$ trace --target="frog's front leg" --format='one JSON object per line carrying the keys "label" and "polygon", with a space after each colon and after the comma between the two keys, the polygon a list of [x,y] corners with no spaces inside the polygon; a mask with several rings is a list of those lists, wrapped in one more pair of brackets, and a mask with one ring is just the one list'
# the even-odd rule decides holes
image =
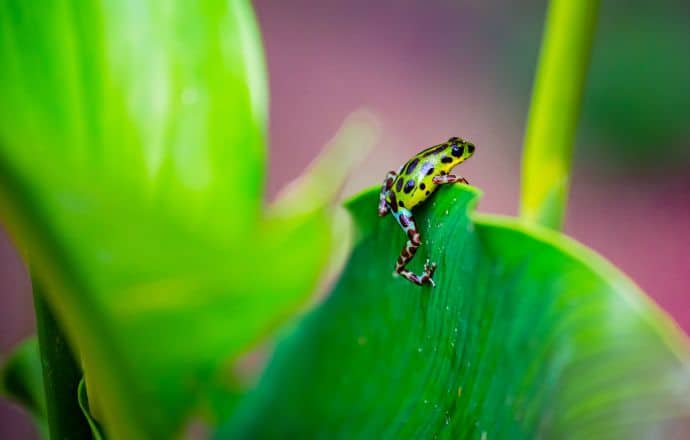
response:
{"label": "frog's front leg", "polygon": [[427,260],[424,267],[424,271],[421,275],[417,275],[404,268],[413,258],[421,244],[421,240],[420,235],[417,230],[415,221],[410,211],[404,208],[401,208],[393,214],[400,225],[407,235],[408,239],[406,244],[396,262],[395,271],[411,282],[421,286],[428,282],[435,287],[432,277],[436,268],[436,263],[431,263]]}
{"label": "frog's front leg", "polygon": [[456,176],[452,174],[447,175],[438,175],[433,177],[433,183],[438,184],[443,184],[459,182],[459,183],[470,184],[465,178]]}
{"label": "frog's front leg", "polygon": [[378,209],[378,215],[382,217],[389,213],[389,208],[386,202],[386,197],[388,192],[392,187],[394,181],[397,176],[397,173],[393,171],[389,171],[386,176],[382,185]]}

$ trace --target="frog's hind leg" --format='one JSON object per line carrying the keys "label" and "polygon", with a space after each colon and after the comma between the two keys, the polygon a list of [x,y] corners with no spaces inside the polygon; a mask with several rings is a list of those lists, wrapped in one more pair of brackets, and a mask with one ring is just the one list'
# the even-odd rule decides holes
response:
{"label": "frog's hind leg", "polygon": [[386,197],[389,191],[392,187],[395,179],[398,174],[393,171],[389,171],[386,176],[382,185],[379,201],[378,210],[378,215],[382,217],[389,213],[389,208],[386,202]]}
{"label": "frog's hind leg", "polygon": [[424,271],[420,276],[404,268],[413,258],[421,244],[421,239],[411,212],[408,209],[402,208],[393,214],[400,225],[407,235],[408,239],[406,244],[396,262],[395,268],[395,272],[399,274],[408,280],[420,286],[428,283],[435,287],[432,277],[436,268],[436,263],[431,263],[427,260],[424,266]]}

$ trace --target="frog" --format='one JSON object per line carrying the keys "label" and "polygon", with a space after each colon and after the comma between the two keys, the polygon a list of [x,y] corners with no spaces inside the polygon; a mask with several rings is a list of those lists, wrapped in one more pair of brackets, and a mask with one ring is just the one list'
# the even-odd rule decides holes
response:
{"label": "frog", "polygon": [[412,157],[396,171],[389,171],[386,175],[381,188],[378,207],[378,216],[383,217],[391,213],[406,235],[407,240],[396,262],[393,274],[401,276],[415,285],[422,286],[428,284],[435,288],[433,277],[438,265],[427,259],[422,273],[418,275],[406,268],[407,264],[411,261],[422,244],[420,235],[412,211],[416,207],[425,201],[442,185],[457,183],[470,185],[466,179],[451,173],[452,169],[472,156],[475,150],[475,144],[458,137],[451,137],[448,141],[429,147]]}

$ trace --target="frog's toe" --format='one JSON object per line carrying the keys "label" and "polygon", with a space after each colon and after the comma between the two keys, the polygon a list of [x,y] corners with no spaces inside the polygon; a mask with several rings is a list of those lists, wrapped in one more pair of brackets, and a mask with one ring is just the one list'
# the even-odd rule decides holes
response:
{"label": "frog's toe", "polygon": [[429,261],[431,260],[427,259],[424,266],[424,271],[430,276],[432,276],[435,271],[437,267],[436,263],[435,262],[431,262]]}
{"label": "frog's toe", "polygon": [[433,279],[432,278],[436,269],[437,266],[435,262],[431,262],[428,258],[425,263],[424,268],[425,277],[428,283],[433,287],[435,287],[435,283]]}

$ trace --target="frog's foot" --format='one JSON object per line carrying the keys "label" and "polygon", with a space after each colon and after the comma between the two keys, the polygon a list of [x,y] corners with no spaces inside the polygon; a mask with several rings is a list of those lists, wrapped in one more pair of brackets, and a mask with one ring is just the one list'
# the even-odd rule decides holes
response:
{"label": "frog's foot", "polygon": [[436,269],[436,263],[430,263],[428,258],[424,266],[424,270],[421,275],[417,275],[406,269],[402,268],[396,268],[396,272],[409,281],[417,285],[422,286],[427,283],[434,287],[436,286],[432,278],[434,273]]}
{"label": "frog's foot", "polygon": [[429,259],[427,259],[424,266],[424,275],[427,276],[428,282],[433,286],[431,287],[435,287],[435,283],[432,278],[434,274],[437,267],[436,263],[432,261],[431,263]]}

